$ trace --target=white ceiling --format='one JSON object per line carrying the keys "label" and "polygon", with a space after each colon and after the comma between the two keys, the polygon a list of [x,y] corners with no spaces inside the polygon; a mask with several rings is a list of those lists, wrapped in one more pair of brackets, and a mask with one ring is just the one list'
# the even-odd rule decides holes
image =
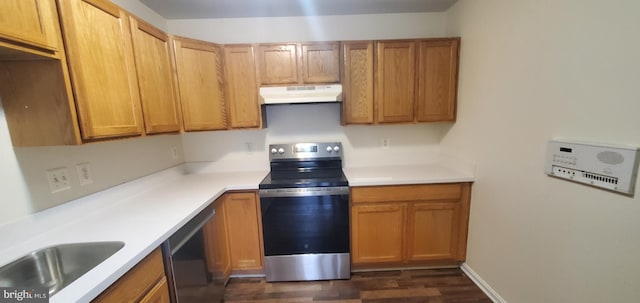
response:
{"label": "white ceiling", "polygon": [[139,0],[165,18],[170,19],[222,18],[267,17],[302,16],[372,14],[422,12],[440,12],[444,11],[454,4],[457,0]]}

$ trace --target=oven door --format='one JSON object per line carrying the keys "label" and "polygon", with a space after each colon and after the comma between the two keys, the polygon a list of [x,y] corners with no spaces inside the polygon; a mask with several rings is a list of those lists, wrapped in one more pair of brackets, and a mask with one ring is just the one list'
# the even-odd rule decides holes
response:
{"label": "oven door", "polygon": [[262,217],[264,249],[265,255],[265,270],[268,281],[342,279],[350,277],[350,261],[349,192],[348,187],[319,187],[315,188],[295,188],[260,190],[260,197]]}

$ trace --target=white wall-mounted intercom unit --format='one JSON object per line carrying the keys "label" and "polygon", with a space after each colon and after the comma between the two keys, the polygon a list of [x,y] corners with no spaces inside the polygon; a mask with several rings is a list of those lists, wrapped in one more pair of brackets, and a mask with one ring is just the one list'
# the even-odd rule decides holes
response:
{"label": "white wall-mounted intercom unit", "polygon": [[560,140],[551,140],[548,144],[548,149],[545,168],[545,173],[552,176],[590,185],[633,196],[638,168],[639,147],[609,145],[589,143],[583,143]]}

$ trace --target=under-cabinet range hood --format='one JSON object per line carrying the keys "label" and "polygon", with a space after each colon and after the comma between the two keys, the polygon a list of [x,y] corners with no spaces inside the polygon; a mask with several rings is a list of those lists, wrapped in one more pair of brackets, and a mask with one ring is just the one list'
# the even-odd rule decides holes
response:
{"label": "under-cabinet range hood", "polygon": [[334,84],[330,85],[302,86],[263,87],[261,87],[259,92],[262,105],[263,104],[285,104],[308,103],[315,103],[338,102],[342,102],[342,86],[339,84]]}

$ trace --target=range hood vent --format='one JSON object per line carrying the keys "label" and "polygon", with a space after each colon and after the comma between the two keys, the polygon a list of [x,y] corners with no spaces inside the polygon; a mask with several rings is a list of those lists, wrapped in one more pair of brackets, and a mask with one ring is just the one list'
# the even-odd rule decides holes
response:
{"label": "range hood vent", "polygon": [[284,104],[307,103],[315,103],[338,102],[342,102],[342,86],[339,84],[334,84],[330,85],[304,86],[263,87],[261,87],[259,92],[262,105],[263,104]]}

